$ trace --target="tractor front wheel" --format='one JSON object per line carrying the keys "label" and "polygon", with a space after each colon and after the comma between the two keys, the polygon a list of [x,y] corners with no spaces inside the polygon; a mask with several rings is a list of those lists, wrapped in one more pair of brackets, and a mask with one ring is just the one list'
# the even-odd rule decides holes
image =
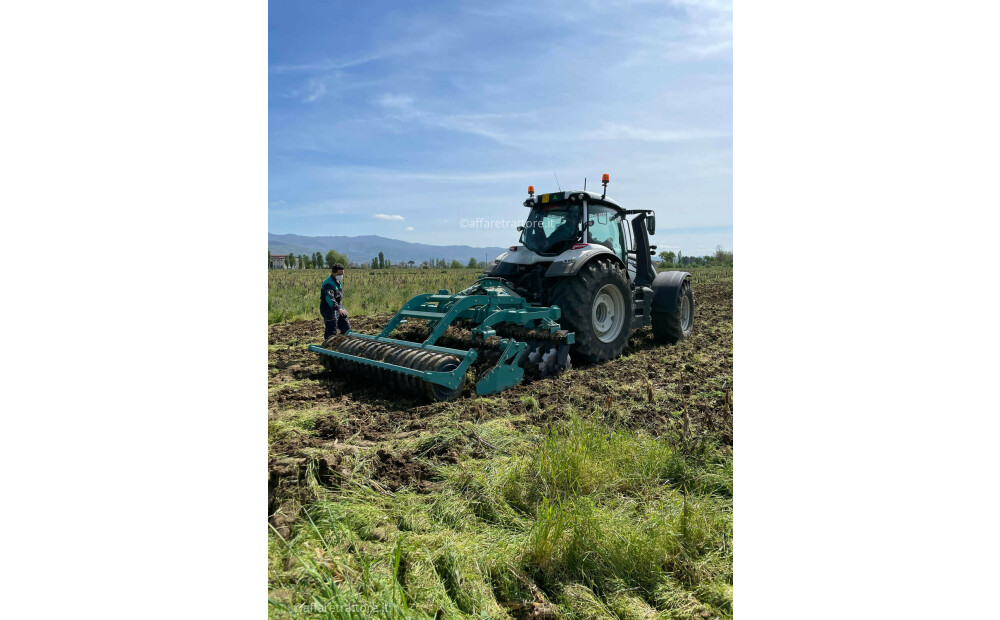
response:
{"label": "tractor front wheel", "polygon": [[552,300],[561,310],[559,322],[563,328],[575,332],[575,342],[569,350],[574,361],[599,362],[619,357],[627,344],[632,328],[633,316],[632,299],[627,280],[622,270],[607,261],[593,261],[583,267],[578,274],[560,283],[554,293]]}

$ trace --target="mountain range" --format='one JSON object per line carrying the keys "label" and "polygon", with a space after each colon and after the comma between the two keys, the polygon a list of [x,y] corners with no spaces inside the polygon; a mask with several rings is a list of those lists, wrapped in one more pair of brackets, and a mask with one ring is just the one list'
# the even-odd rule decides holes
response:
{"label": "mountain range", "polygon": [[368,263],[381,252],[392,263],[399,264],[412,260],[419,264],[428,259],[444,259],[448,261],[457,260],[465,264],[472,258],[482,261],[488,261],[505,252],[507,248],[495,247],[474,247],[462,245],[441,246],[419,243],[413,243],[374,235],[354,236],[306,236],[291,234],[280,234],[268,233],[269,251],[273,254],[312,254],[318,251],[324,254],[331,249],[346,255],[351,262]]}

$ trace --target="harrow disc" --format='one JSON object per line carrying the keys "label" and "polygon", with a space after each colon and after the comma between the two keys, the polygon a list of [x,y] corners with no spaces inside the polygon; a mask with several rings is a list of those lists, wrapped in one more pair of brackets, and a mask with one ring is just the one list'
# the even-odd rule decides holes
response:
{"label": "harrow disc", "polygon": [[[397,344],[379,342],[342,334],[333,336],[324,342],[322,348],[358,357],[378,361],[422,371],[450,372],[460,365],[460,360],[454,356]],[[462,393],[466,378],[454,389],[428,382],[415,376],[363,364],[327,355],[320,354],[321,361],[325,368],[337,374],[346,374],[365,379],[375,384],[384,384],[399,391],[416,394],[425,394],[434,400],[445,401],[453,399]]]}

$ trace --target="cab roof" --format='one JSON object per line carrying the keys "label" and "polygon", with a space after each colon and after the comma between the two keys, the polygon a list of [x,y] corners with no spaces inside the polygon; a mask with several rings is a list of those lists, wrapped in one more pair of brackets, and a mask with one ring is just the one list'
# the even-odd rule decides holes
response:
{"label": "cab roof", "polygon": [[557,192],[544,194],[540,194],[534,197],[530,197],[524,202],[524,206],[531,207],[544,205],[567,204],[580,204],[585,200],[590,204],[595,204],[607,206],[622,211],[626,210],[613,200],[607,197],[603,198],[595,192],[580,190],[568,190]]}

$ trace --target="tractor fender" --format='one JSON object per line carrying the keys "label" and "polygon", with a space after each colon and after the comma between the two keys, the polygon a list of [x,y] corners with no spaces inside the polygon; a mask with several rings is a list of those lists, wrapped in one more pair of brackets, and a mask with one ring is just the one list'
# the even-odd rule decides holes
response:
{"label": "tractor fender", "polygon": [[545,272],[545,277],[553,277],[574,276],[587,264],[592,260],[599,259],[609,259],[623,270],[628,269],[623,261],[610,249],[602,245],[596,245],[583,249],[564,252],[555,259]]}
{"label": "tractor fender", "polygon": [[677,271],[667,271],[658,273],[652,283],[651,287],[653,290],[652,307],[652,311],[657,312],[674,312],[677,305],[678,296],[685,281],[691,278],[691,274],[687,272]]}

